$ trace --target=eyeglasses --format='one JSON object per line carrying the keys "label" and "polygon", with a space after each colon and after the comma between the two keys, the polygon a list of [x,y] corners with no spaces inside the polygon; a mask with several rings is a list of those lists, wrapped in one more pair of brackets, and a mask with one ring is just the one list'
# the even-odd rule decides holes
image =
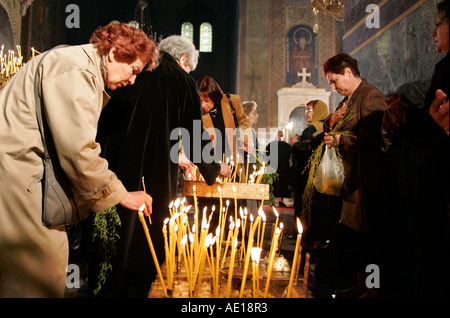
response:
{"label": "eyeglasses", "polygon": [[313,112],[313,110],[311,109],[305,109],[305,114],[307,114],[309,112]]}

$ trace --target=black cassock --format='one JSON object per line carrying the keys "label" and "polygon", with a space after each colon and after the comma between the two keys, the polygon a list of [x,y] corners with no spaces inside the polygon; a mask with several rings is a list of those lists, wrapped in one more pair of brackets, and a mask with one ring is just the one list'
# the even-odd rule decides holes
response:
{"label": "black cassock", "polygon": [[[170,159],[170,151],[177,153],[178,139],[170,134],[174,130],[177,136],[179,127],[186,128],[191,138],[187,140],[183,134],[183,146],[187,149],[193,149],[193,143],[200,145],[201,136],[198,132],[198,126],[203,133],[201,102],[194,79],[182,69],[171,55],[162,51],[160,64],[155,70],[144,72],[138,76],[134,85],[125,87],[112,96],[100,119],[97,139],[101,143],[103,156],[108,160],[111,170],[115,172],[128,191],[143,190],[142,177],[144,175],[146,190],[153,198],[152,225],[149,225],[150,234],[160,263],[164,262],[164,247],[162,230],[164,218],[170,217],[168,207],[171,201],[177,197],[178,164]],[[146,297],[152,281],[156,276],[156,271],[142,226],[136,212],[124,209],[119,204],[117,207],[122,223],[119,234],[120,238],[118,253],[113,265],[113,274],[105,287],[105,295],[116,296]],[[209,164],[201,162],[196,163],[208,184],[213,184],[220,171],[220,165],[216,163]],[[212,147],[209,139],[201,141],[201,148]],[[197,119],[197,135],[194,136],[194,123]]]}

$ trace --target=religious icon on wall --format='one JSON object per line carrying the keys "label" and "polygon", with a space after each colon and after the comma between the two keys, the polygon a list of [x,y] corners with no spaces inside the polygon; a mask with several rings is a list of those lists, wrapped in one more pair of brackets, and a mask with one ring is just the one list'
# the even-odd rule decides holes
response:
{"label": "religious icon on wall", "polygon": [[311,27],[307,25],[297,25],[289,30],[286,36],[286,84],[291,85],[304,81],[316,85],[318,81],[316,59],[317,42],[316,33],[314,33]]}

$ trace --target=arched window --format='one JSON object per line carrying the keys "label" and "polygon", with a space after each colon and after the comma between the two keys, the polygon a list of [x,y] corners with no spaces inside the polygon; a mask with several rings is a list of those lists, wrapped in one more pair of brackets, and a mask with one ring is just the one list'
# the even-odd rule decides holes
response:
{"label": "arched window", "polygon": [[209,22],[205,22],[200,25],[200,42],[199,51],[202,52],[212,52],[212,39],[213,37],[212,26]]}
{"label": "arched window", "polygon": [[181,27],[181,36],[193,42],[194,38],[194,27],[192,23],[188,22],[184,22]]}

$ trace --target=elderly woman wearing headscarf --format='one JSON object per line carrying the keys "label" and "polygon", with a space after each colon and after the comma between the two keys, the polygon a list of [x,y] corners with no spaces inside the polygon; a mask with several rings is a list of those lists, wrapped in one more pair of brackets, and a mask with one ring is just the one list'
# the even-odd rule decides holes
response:
{"label": "elderly woman wearing headscarf", "polygon": [[[302,207],[302,196],[307,180],[308,174],[303,172],[313,151],[321,142],[324,136],[323,129],[323,121],[328,117],[329,113],[327,105],[323,101],[317,100],[311,100],[306,103],[305,114],[307,122],[307,126],[300,136],[291,137],[293,169],[291,174],[293,178],[291,185],[294,192],[294,215],[302,220],[302,224],[304,228],[302,241],[312,247],[313,241],[317,241],[324,242],[330,238],[328,204],[327,195],[315,192],[315,203],[312,207],[311,217],[310,220],[301,215]],[[296,228],[293,233],[297,233]]]}

